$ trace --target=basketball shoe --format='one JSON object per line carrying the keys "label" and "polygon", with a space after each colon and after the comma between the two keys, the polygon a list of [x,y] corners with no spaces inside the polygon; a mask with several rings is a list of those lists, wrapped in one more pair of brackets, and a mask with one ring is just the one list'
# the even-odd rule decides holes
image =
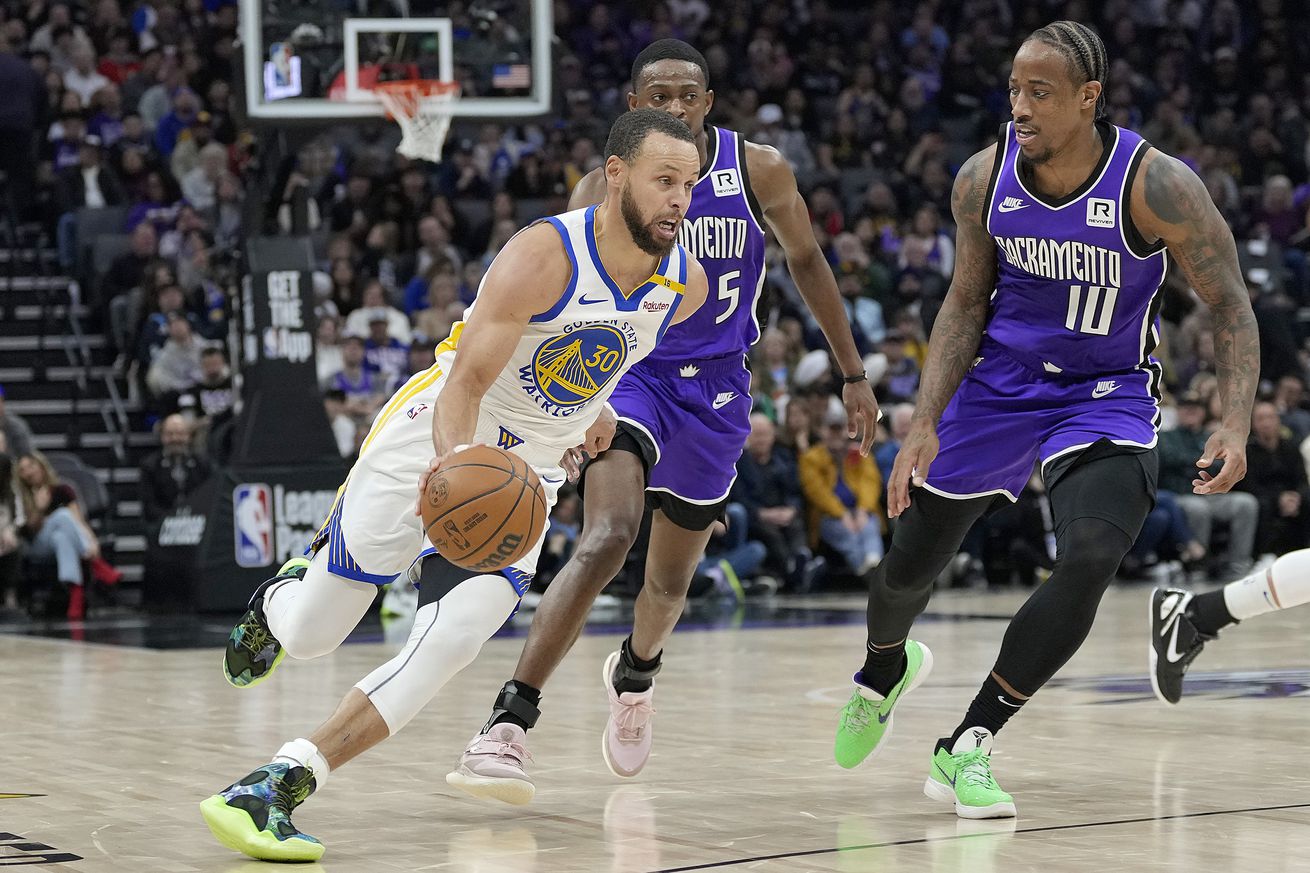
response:
{"label": "basketball shoe", "polygon": [[987,729],[974,727],[966,730],[948,751],[945,738],[940,741],[934,753],[930,774],[924,785],[924,794],[933,799],[954,804],[958,817],[970,819],[1007,818],[1017,815],[1012,796],[1002,790],[990,771],[990,757],[994,736]]}
{"label": "basketball shoe", "polygon": [[448,784],[476,797],[494,799],[516,805],[528,804],[535,796],[535,786],[525,769],[525,761],[531,761],[531,756],[525,748],[526,736],[524,729],[510,722],[502,722],[475,736],[465,750],[456,769],[447,774],[446,780]]}
{"label": "basketball shoe", "polygon": [[837,763],[844,768],[853,768],[875,753],[891,731],[894,708],[902,696],[920,685],[931,671],[933,662],[931,651],[924,644],[908,639],[905,645],[906,668],[903,676],[884,697],[862,683],[862,673],[855,674],[856,688],[842,711],[834,748],[834,756]]}
{"label": "basketball shoe", "polygon": [[1190,664],[1200,653],[1206,643],[1216,637],[1198,631],[1186,613],[1194,595],[1190,592],[1176,588],[1155,588],[1150,599],[1150,638],[1149,655],[1151,684],[1156,697],[1165,703],[1176,704],[1181,699],[1184,675]]}
{"label": "basketball shoe", "polygon": [[607,766],[614,775],[626,778],[636,776],[644,767],[650,755],[653,742],[651,720],[655,711],[652,706],[653,685],[644,692],[625,692],[619,695],[614,686],[615,671],[622,656],[619,650],[609,655],[604,663],[602,678],[607,691],[610,713],[602,739],[602,753]]}
{"label": "basketball shoe", "polygon": [[299,831],[291,821],[291,814],[317,787],[310,768],[271,762],[199,804],[202,816],[217,840],[224,846],[256,859],[274,861],[316,861],[324,854],[324,846],[316,839]]}
{"label": "basketball shoe", "polygon": [[287,579],[303,577],[310,563],[308,558],[297,557],[289,560],[280,568],[278,574],[261,584],[252,595],[247,612],[232,630],[225,650],[223,666],[225,677],[230,684],[239,688],[253,687],[266,679],[285,656],[282,646],[272,634],[265,619],[262,602],[265,591],[274,584]]}

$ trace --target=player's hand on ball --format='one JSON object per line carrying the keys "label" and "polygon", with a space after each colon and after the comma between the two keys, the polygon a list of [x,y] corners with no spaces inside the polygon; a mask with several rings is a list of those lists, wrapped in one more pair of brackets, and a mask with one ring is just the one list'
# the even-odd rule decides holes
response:
{"label": "player's hand on ball", "polygon": [[[1244,477],[1247,465],[1246,458],[1247,434],[1228,428],[1219,428],[1207,440],[1202,458],[1196,463],[1200,471],[1197,478],[1192,481],[1194,493],[1200,495],[1226,493]],[[1206,470],[1217,460],[1223,461],[1222,468],[1216,476]]]}
{"label": "player's hand on ball", "polygon": [[848,437],[860,439],[860,450],[862,455],[869,455],[876,433],[876,426],[881,414],[870,383],[867,379],[856,383],[845,384],[842,391],[842,400],[848,416]]}
{"label": "player's hand on ball", "polygon": [[910,504],[910,487],[921,487],[926,480],[930,466],[939,450],[939,442],[934,425],[926,422],[915,422],[902,444],[896,456],[888,485],[888,517],[897,518]]}
{"label": "player's hand on ball", "polygon": [[420,474],[414,514],[421,517],[424,498],[431,476],[436,473],[449,457],[471,446],[467,445],[458,445],[445,454],[431,459],[427,468]]}

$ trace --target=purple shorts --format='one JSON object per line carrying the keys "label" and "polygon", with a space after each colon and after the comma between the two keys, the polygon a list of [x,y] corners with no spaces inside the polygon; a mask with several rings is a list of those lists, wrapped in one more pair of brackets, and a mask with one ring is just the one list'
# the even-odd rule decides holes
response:
{"label": "purple shorts", "polygon": [[976,364],[970,369],[943,414],[937,430],[941,449],[930,467],[926,487],[945,496],[963,498],[1002,493],[1014,501],[1027,482],[1039,458],[1044,473],[1050,462],[1105,438],[1118,445],[1149,449],[1156,445],[1159,411],[1156,392],[1160,377],[1158,365],[1093,376],[1048,374],[1025,365],[999,346],[984,339]]}
{"label": "purple shorts", "polygon": [[724,501],[736,477],[736,465],[750,430],[750,375],[741,356],[685,362],[641,361],[624,376],[609,400],[621,421],[650,441],[655,457],[649,472],[648,491],[663,493],[691,504],[714,505]]}

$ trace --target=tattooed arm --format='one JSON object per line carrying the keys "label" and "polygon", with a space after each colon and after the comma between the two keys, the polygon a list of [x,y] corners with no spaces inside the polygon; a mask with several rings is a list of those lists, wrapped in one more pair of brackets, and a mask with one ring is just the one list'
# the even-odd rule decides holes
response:
{"label": "tattooed arm", "polygon": [[[1244,477],[1246,469],[1246,446],[1260,367],[1259,338],[1255,319],[1241,272],[1233,236],[1200,179],[1181,162],[1154,149],[1149,151],[1134,182],[1130,205],[1134,222],[1146,240],[1162,240],[1181,267],[1188,282],[1211,311],[1214,328],[1214,344],[1222,417],[1221,426],[1209,439],[1197,464],[1202,470],[1193,482],[1196,494],[1224,493]],[[1214,477],[1204,470],[1217,459],[1224,459],[1223,469]]]}
{"label": "tattooed arm", "polygon": [[939,446],[935,426],[977,354],[988,313],[990,297],[995,288],[997,266],[995,244],[986,229],[984,207],[996,149],[995,145],[972,156],[957,174],[951,194],[952,210],[957,226],[955,266],[951,284],[933,327],[910,431],[899,450],[888,484],[888,516],[897,517],[910,505],[909,485],[922,486]]}

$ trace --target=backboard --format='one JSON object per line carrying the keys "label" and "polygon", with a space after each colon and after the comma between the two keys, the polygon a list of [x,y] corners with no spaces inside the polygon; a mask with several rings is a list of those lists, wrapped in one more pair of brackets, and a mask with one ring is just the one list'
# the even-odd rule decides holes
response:
{"label": "backboard", "polygon": [[[247,112],[255,119],[326,121],[383,117],[383,109],[368,87],[375,81],[420,78],[459,81],[462,95],[453,108],[456,116],[519,117],[545,114],[550,104],[552,19],[551,0],[472,0],[463,3],[435,0],[380,0],[347,4],[338,0],[239,0]],[[367,14],[350,14],[366,8]]]}

